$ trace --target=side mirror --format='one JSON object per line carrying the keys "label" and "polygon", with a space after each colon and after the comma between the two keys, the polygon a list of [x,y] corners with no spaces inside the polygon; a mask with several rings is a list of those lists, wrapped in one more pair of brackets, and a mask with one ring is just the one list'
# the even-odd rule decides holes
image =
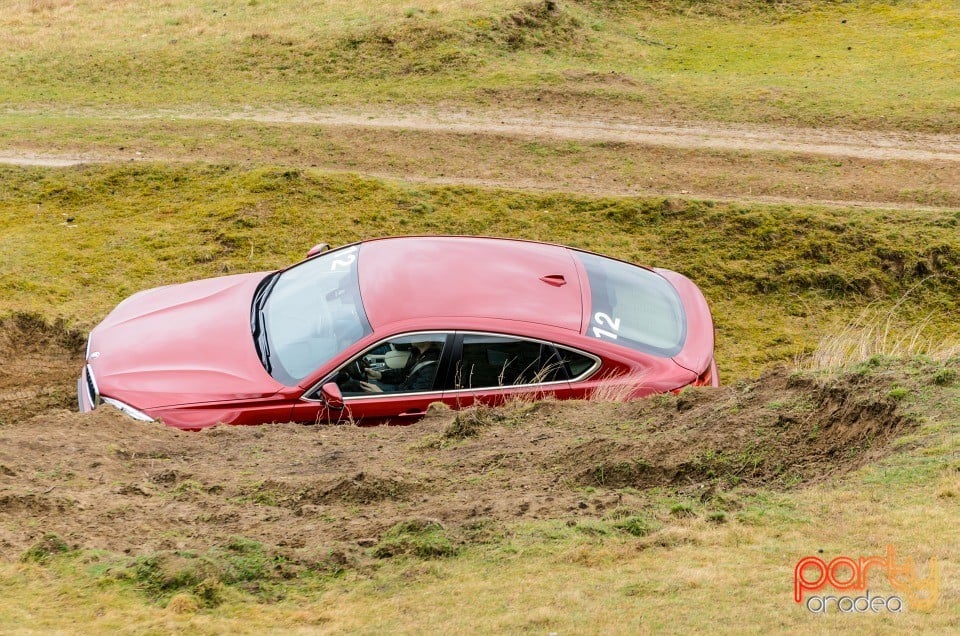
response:
{"label": "side mirror", "polygon": [[339,411],[343,410],[345,406],[340,388],[335,382],[329,382],[321,386],[320,396],[323,402],[328,408],[335,411]]}
{"label": "side mirror", "polygon": [[329,244],[325,243],[319,243],[310,249],[307,253],[307,258],[309,258],[319,254],[321,254],[329,250],[330,248]]}

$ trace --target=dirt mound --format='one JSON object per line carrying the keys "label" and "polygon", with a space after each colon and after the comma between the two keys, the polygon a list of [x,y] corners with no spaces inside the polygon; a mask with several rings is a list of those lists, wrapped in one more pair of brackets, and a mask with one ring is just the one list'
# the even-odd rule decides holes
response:
{"label": "dirt mound", "polygon": [[0,391],[0,423],[21,419],[55,408],[68,408],[76,404],[76,378],[82,365],[82,355],[85,339],[81,333],[67,328],[63,322],[49,324],[33,314],[16,314],[0,320]]}
{"label": "dirt mound", "polygon": [[365,550],[382,556],[421,550],[443,553],[516,519],[580,519],[644,509],[644,489],[655,486],[689,493],[712,492],[736,486],[790,488],[849,470],[885,452],[890,441],[913,425],[890,386],[908,381],[889,375],[897,370],[859,370],[843,376],[820,377],[775,369],[754,382],[712,390],[700,389],[623,404],[599,402],[522,402],[455,413],[440,408],[410,427],[309,426],[286,424],[257,427],[218,427],[194,434],[134,421],[107,407],[82,415],[71,410],[82,339],[66,330],[20,317],[2,322],[0,341],[8,358],[0,385],[11,397],[4,401],[0,442],[0,553],[5,559],[17,559],[31,546],[54,534],[71,545],[137,555],[225,546],[240,537],[286,553],[290,563]]}
{"label": "dirt mound", "polygon": [[675,401],[676,414],[664,413],[663,404],[638,403],[628,418],[640,428],[627,434],[601,435],[565,450],[555,458],[556,465],[564,466],[579,485],[593,486],[646,488],[666,485],[679,486],[717,482],[724,488],[741,484],[780,487],[815,481],[856,467],[876,456],[888,442],[914,423],[897,409],[897,401],[889,395],[889,384],[854,375],[824,382],[779,368],[763,376],[757,383],[727,391],[725,395],[704,388],[685,391]]}

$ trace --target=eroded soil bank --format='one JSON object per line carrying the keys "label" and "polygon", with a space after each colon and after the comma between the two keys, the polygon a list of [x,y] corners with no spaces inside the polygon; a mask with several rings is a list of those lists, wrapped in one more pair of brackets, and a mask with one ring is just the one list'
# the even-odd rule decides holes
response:
{"label": "eroded soil bank", "polygon": [[[283,424],[259,427],[217,427],[197,434],[136,422],[107,407],[83,416],[75,411],[73,388],[82,357],[82,336],[23,316],[0,323],[0,344],[5,362],[0,375],[0,552],[9,561],[53,533],[72,546],[135,555],[167,550],[204,549],[242,536],[286,555],[287,562],[309,561],[321,553],[344,559],[377,545],[403,523],[441,529],[453,543],[474,541],[514,520],[552,519],[581,520],[642,513],[650,488],[661,488],[705,501],[733,490],[796,488],[857,467],[886,453],[893,439],[915,426],[890,386],[908,381],[863,369],[839,376],[821,377],[784,368],[774,369],[755,381],[632,402],[521,402],[459,413],[438,409],[418,424],[405,427],[310,426]],[[717,505],[736,505],[734,497]]]}

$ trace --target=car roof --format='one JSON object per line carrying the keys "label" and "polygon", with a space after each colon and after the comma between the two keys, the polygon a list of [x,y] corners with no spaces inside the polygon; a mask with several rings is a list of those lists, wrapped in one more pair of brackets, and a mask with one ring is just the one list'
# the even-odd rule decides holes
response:
{"label": "car roof", "polygon": [[[397,237],[367,241],[361,244],[358,262],[360,290],[368,320],[375,331],[394,323],[432,318],[488,318],[535,323],[580,332],[583,322],[583,292],[578,265],[571,251],[561,246],[519,240],[476,237],[432,236],[428,237]],[[444,327],[439,320],[435,328]]]}

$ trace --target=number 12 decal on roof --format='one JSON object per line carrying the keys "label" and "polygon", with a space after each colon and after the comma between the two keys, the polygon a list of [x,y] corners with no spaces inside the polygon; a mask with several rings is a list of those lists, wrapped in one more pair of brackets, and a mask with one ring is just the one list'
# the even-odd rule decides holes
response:
{"label": "number 12 decal on roof", "polygon": [[353,247],[341,250],[342,258],[335,259],[331,262],[330,269],[331,272],[338,271],[348,271],[350,267],[356,260],[356,253],[358,249],[357,247]]}

